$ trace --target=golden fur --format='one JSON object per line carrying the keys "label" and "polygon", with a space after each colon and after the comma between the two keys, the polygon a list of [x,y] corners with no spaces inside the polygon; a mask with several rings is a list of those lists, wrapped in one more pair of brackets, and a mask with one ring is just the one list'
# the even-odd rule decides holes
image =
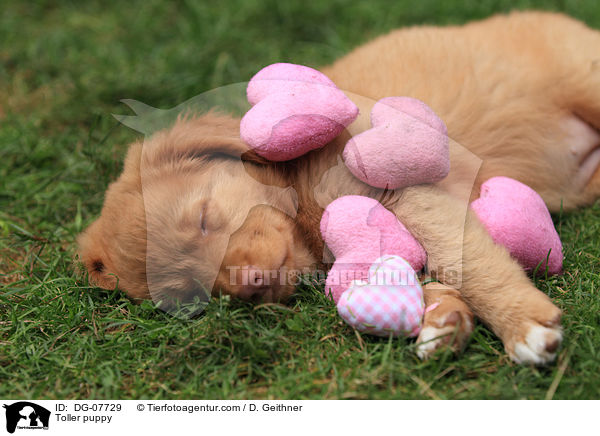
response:
{"label": "golden fur", "polygon": [[[346,132],[324,148],[287,163],[271,164],[249,152],[239,138],[239,119],[211,113],[196,118],[180,119],[174,127],[130,148],[121,177],[109,187],[101,215],[81,236],[79,254],[92,282],[108,290],[118,286],[134,298],[150,298],[149,288],[159,289],[160,296],[185,298],[212,275],[217,277],[214,290],[245,298],[266,301],[283,300],[293,292],[293,286],[279,280],[286,272],[321,267],[324,249],[318,229],[324,205],[343,194],[370,195],[384,202],[424,246],[428,254],[428,271],[446,285],[433,284],[426,286],[426,299],[441,304],[426,316],[424,332],[439,332],[449,326],[459,326],[454,345],[459,349],[472,330],[472,312],[500,336],[510,356],[517,361],[543,363],[552,359],[560,341],[560,312],[545,294],[538,291],[505,249],[494,244],[476,218],[466,210],[467,199],[477,196],[480,183],[495,175],[517,178],[537,190],[552,211],[589,204],[600,196],[600,171],[597,164],[600,142],[600,34],[565,16],[546,13],[516,13],[458,27],[418,27],[395,31],[366,44],[323,70],[344,92],[374,100],[391,95],[407,95],[426,101],[447,124],[450,136],[459,146],[452,147],[452,172],[444,182],[435,186],[417,186],[385,193],[360,183],[338,159],[350,132]],[[278,271],[272,285],[258,288],[241,284],[240,269],[227,268],[233,265]],[[461,145],[484,161],[473,185],[466,163],[469,156]],[[449,341],[432,341],[421,357]],[[457,185],[466,197],[452,193]]]}

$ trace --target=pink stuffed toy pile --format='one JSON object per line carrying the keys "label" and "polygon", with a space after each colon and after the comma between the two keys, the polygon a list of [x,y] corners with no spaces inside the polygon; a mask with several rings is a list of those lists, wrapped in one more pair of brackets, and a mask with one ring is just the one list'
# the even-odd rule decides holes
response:
{"label": "pink stuffed toy pile", "polygon": [[[416,336],[420,330],[425,310],[422,291],[416,271],[420,271],[426,263],[426,252],[397,218],[374,199],[358,196],[344,196],[328,204],[321,221],[321,232],[324,240],[336,258],[326,280],[325,291],[337,304],[338,312],[345,321],[359,331],[381,336]],[[359,111],[355,104],[322,73],[305,66],[281,63],[271,65],[258,72],[248,84],[247,97],[252,106],[240,123],[240,137],[261,156],[274,161],[290,160],[328,144],[357,118]],[[387,97],[376,102],[371,111],[371,128],[351,138],[346,145],[343,154],[345,164],[357,179],[377,188],[398,189],[417,184],[440,182],[450,171],[449,142],[445,124],[424,102],[408,97]],[[562,246],[544,202],[536,192],[520,182],[504,177],[495,177],[483,184],[480,198],[470,205],[497,244],[501,244],[528,270],[542,269],[556,275],[562,271]]]}

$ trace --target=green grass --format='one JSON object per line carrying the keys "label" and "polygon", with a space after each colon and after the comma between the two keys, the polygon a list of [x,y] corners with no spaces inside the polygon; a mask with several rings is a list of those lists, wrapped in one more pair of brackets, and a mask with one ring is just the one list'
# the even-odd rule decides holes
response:
{"label": "green grass", "polygon": [[484,1],[436,2],[375,1],[356,3],[338,1],[320,5],[302,1],[159,2],[155,1],[108,2],[40,1],[34,6],[15,0],[4,0],[0,22],[0,342],[0,398],[296,398],[600,398],[600,205],[555,218],[566,253],[566,275],[537,282],[564,311],[565,342],[556,365],[544,368],[518,366],[510,362],[497,339],[479,324],[465,353],[457,358],[446,353],[424,363],[415,358],[413,341],[361,337],[340,321],[333,306],[313,286],[304,286],[290,306],[253,306],[226,300],[212,301],[203,317],[183,322],[154,309],[151,304],[133,305],[120,294],[90,287],[76,276],[71,263],[76,235],[99,214],[105,188],[119,173],[126,145],[137,135],[117,122],[110,113],[131,113],[118,101],[126,97],[168,109],[202,92],[224,84],[245,81],[262,66],[280,60],[316,66],[332,61],[358,44],[395,27],[424,23],[461,23],[515,7],[562,10],[600,29],[600,4],[595,1]]}

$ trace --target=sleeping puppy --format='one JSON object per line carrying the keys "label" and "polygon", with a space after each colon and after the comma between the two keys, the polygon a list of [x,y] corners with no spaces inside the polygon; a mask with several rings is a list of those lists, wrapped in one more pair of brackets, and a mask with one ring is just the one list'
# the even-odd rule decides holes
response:
{"label": "sleeping puppy", "polygon": [[[174,126],[130,147],[121,177],[108,188],[101,216],[79,237],[79,256],[94,284],[107,289],[118,287],[135,299],[154,298],[186,301],[208,286],[216,296],[221,293],[257,302],[284,301],[293,293],[296,274],[323,267],[324,249],[318,227],[324,205],[340,196],[352,193],[377,198],[401,220],[428,252],[427,270],[441,282],[425,285],[426,304],[439,303],[436,309],[426,314],[419,340],[418,356],[425,358],[442,345],[460,349],[472,331],[475,314],[501,338],[510,357],[517,362],[541,364],[552,361],[561,342],[560,311],[531,281],[503,247],[494,244],[474,215],[466,210],[465,204],[441,185],[422,185],[384,193],[357,180],[338,161],[350,133],[346,132],[323,148],[286,163],[270,163],[253,154],[239,138],[239,118],[211,113],[193,118],[180,118]],[[396,31],[370,42],[323,70],[343,91],[376,100],[386,96],[407,95],[428,103],[447,124],[450,137],[483,160],[470,197],[477,197],[480,184],[493,176],[513,177],[536,189],[552,212],[591,204],[600,194],[600,34],[567,17],[546,13],[516,13],[458,27],[419,27]],[[473,185],[461,169],[464,155],[452,153],[452,169],[444,184]],[[461,282],[450,281],[442,271],[461,271]]]}

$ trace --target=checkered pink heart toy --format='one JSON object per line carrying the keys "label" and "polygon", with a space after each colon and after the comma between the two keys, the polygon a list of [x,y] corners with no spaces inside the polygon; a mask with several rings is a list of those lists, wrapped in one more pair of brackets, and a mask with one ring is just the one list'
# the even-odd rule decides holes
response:
{"label": "checkered pink heart toy", "polygon": [[373,127],[351,138],[346,145],[343,155],[345,163],[355,177],[372,186],[382,188],[397,189],[412,185],[438,182],[447,176],[450,168],[449,151],[449,142],[445,123],[424,103],[411,97],[387,97],[376,102],[371,111],[371,122]]}
{"label": "checkered pink heart toy", "polygon": [[398,256],[383,256],[375,261],[369,270],[368,282],[360,281],[353,281],[350,286],[342,295],[337,304],[338,314],[350,325],[360,331],[378,336],[417,336],[420,331],[425,308],[422,289],[415,271],[405,260]]}
{"label": "checkered pink heart toy", "polygon": [[358,108],[332,81],[320,72],[305,66],[283,63],[279,63],[265,67],[250,80],[247,89],[247,99],[253,106],[241,120],[240,133],[241,139],[260,155],[272,161],[283,161],[293,159],[314,149],[324,146],[341,133],[358,115]]}

